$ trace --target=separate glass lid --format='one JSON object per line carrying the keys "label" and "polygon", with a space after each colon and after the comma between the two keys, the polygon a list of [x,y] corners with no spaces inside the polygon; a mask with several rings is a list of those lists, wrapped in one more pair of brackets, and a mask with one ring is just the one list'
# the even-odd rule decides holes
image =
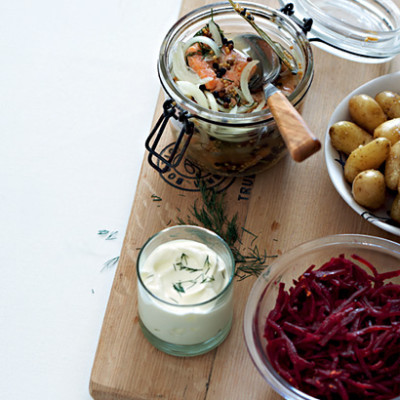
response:
{"label": "separate glass lid", "polygon": [[371,63],[385,62],[400,53],[400,0],[391,1],[386,0],[280,0],[281,7],[287,6],[291,2],[294,6],[292,17],[300,23],[311,18],[313,22],[308,36],[309,40],[325,50],[350,60]]}

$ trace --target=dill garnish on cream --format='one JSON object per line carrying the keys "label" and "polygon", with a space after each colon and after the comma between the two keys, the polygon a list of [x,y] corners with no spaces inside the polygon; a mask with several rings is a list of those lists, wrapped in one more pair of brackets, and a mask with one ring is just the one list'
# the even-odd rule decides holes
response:
{"label": "dill garnish on cream", "polygon": [[172,301],[178,304],[198,304],[208,300],[219,294],[225,287],[228,283],[230,275],[226,273],[226,265],[219,255],[213,250],[204,244],[191,240],[179,239],[164,243],[155,249],[146,260],[141,271],[141,276],[146,287],[157,297],[166,301]]}

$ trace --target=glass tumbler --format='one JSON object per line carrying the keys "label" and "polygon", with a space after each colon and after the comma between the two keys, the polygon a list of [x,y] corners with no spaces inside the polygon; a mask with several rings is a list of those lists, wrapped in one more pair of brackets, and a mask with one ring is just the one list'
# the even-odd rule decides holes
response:
{"label": "glass tumbler", "polygon": [[[181,225],[167,228],[156,234],[147,241],[140,251],[137,262],[138,296],[138,305],[140,326],[143,333],[150,343],[163,352],[178,356],[193,356],[205,353],[222,343],[228,334],[231,328],[233,313],[233,278],[235,271],[235,262],[229,246],[216,234],[206,229],[197,226]],[[173,256],[168,264],[169,272],[163,267],[150,275],[146,271],[146,262],[150,263],[154,259],[149,259],[155,251],[159,251],[161,262],[168,259],[174,251],[177,242],[186,246],[187,253],[201,245],[211,254],[215,255],[219,261],[219,265],[225,266],[225,270],[214,273],[223,273],[223,283],[216,292],[210,292],[197,303],[196,297],[184,303],[178,301],[186,288],[196,284],[199,288],[215,280],[214,276],[207,275],[207,271],[201,271],[197,268],[192,268],[189,274],[193,284],[188,281],[177,281],[173,286],[176,292],[171,289],[171,284],[153,284],[147,283],[158,273],[174,273],[172,265],[176,273],[178,263],[174,264]],[[168,289],[175,293],[175,298],[167,295]],[[188,270],[189,266],[184,267]]]}

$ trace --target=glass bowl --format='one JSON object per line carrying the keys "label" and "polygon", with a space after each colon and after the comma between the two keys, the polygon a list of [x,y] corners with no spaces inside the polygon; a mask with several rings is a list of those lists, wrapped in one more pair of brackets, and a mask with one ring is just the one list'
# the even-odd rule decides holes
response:
{"label": "glass bowl", "polygon": [[[342,254],[349,259],[351,255],[356,254],[374,265],[379,273],[393,271],[400,269],[400,244],[384,239],[365,235],[347,234],[341,235],[334,235],[316,239],[300,245],[281,256],[258,278],[253,287],[249,296],[244,315],[244,335],[248,351],[257,369],[270,386],[285,399],[296,400],[304,399],[315,400],[315,398],[298,390],[281,377],[272,366],[266,351],[267,341],[264,336],[264,329],[266,318],[275,305],[279,290],[279,283],[285,283],[285,291],[293,285],[293,280],[298,278],[313,264],[318,268],[333,257],[337,257]],[[400,284],[400,277],[390,279],[393,282]],[[400,395],[394,399],[399,400]],[[357,264],[362,265],[353,260]]]}

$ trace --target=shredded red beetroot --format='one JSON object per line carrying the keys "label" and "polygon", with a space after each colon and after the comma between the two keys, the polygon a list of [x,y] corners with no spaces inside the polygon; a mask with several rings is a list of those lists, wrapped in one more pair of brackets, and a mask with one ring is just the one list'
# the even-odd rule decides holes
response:
{"label": "shredded red beetroot", "polygon": [[264,336],[268,340],[267,351],[270,361],[277,372],[293,386],[314,397],[323,400],[351,399],[378,400],[392,399],[400,394],[400,285],[383,281],[400,275],[400,270],[381,274],[368,262],[355,255],[351,257],[370,269],[372,274],[368,273],[353,262],[342,255],[332,259],[317,270],[312,266],[297,280],[287,293],[284,289],[284,284],[280,284],[279,293],[275,307],[270,313],[266,321]]}

